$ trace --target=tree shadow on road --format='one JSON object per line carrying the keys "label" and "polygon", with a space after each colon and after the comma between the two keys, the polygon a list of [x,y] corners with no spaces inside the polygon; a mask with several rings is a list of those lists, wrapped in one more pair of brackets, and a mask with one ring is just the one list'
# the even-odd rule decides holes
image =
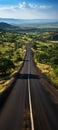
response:
{"label": "tree shadow on road", "polygon": [[28,81],[28,77],[30,79],[39,79],[39,75],[31,74],[26,74],[28,73],[24,74],[17,73],[14,77],[14,79],[11,84],[9,84],[8,88],[2,93],[0,95],[0,110],[1,110],[8,97],[12,90],[18,78],[19,79],[23,80],[27,79]]}
{"label": "tree shadow on road", "polygon": [[39,79],[39,75],[31,74],[17,74],[15,77],[15,78],[20,79],[29,79],[27,78],[32,79]]}

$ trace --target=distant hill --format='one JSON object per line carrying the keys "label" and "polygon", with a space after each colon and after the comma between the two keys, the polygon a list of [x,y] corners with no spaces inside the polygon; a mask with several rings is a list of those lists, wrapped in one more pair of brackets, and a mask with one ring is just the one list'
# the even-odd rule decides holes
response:
{"label": "distant hill", "polygon": [[58,18],[57,20],[53,19],[19,19],[7,18],[0,18],[0,22],[3,22],[11,24],[19,24],[17,25],[24,24],[37,24],[50,23],[58,22]]}
{"label": "distant hill", "polygon": [[1,22],[0,23],[0,29],[12,28],[15,27],[7,23]]}
{"label": "distant hill", "polygon": [[[9,22],[0,22],[0,30],[12,31],[12,32],[45,32],[45,31],[56,31],[56,30],[58,31],[58,22],[54,22],[54,23],[44,23],[42,24],[42,23],[39,23],[38,21],[40,20],[17,20],[17,22],[16,22],[16,19],[15,20],[14,19],[8,19],[9,20]],[[11,22],[14,22],[14,23],[11,23]],[[6,21],[7,21],[7,18]],[[32,22],[33,22],[33,25]],[[36,22],[38,22],[36,23]],[[1,19],[0,19],[1,20]],[[14,21],[15,21],[15,22]],[[9,23],[10,22],[10,23]],[[25,23],[24,23],[25,22]],[[18,24],[17,24],[18,23]]]}

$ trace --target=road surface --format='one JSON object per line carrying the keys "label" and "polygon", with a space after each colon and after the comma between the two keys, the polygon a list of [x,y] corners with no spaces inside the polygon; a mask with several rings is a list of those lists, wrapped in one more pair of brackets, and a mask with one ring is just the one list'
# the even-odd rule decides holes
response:
{"label": "road surface", "polygon": [[1,111],[0,112],[0,130],[58,130],[57,115],[57,107],[52,101],[50,98],[49,94],[48,94],[40,83],[39,81],[40,77],[37,69],[33,61],[33,57],[32,52],[28,43],[27,48],[27,52],[23,67],[20,73],[18,73],[16,77],[16,81],[13,88],[8,97]]}

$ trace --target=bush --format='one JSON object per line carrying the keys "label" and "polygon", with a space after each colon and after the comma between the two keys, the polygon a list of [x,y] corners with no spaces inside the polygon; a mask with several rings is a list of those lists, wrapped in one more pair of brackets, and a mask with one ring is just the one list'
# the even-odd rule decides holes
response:
{"label": "bush", "polygon": [[0,58],[0,73],[5,74],[10,73],[12,68],[14,69],[15,67],[14,63],[9,59],[5,58]]}
{"label": "bush", "polygon": [[47,51],[47,49],[48,47],[44,45],[42,45],[41,48],[42,51]]}
{"label": "bush", "polygon": [[30,46],[32,47],[36,50],[37,49],[37,45],[38,44],[34,43]]}
{"label": "bush", "polygon": [[57,77],[58,75],[58,68],[55,68],[54,71],[56,75]]}
{"label": "bush", "polygon": [[54,57],[52,57],[50,61],[51,61],[52,64],[58,65],[58,57],[56,56]]}
{"label": "bush", "polygon": [[41,63],[46,63],[48,60],[48,55],[44,52],[40,52],[42,53],[37,53],[36,55],[36,59]]}

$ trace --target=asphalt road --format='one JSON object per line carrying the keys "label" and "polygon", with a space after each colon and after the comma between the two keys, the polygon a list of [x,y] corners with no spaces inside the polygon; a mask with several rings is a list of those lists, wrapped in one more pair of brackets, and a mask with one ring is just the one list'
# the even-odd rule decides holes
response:
{"label": "asphalt road", "polygon": [[57,115],[57,107],[52,101],[50,98],[49,94],[48,94],[40,83],[39,81],[40,77],[37,69],[33,61],[33,55],[29,45],[28,43],[27,48],[27,54],[24,63],[24,65],[21,71],[16,77],[17,80],[16,81],[13,88],[6,101],[0,113],[0,130],[58,130]]}

